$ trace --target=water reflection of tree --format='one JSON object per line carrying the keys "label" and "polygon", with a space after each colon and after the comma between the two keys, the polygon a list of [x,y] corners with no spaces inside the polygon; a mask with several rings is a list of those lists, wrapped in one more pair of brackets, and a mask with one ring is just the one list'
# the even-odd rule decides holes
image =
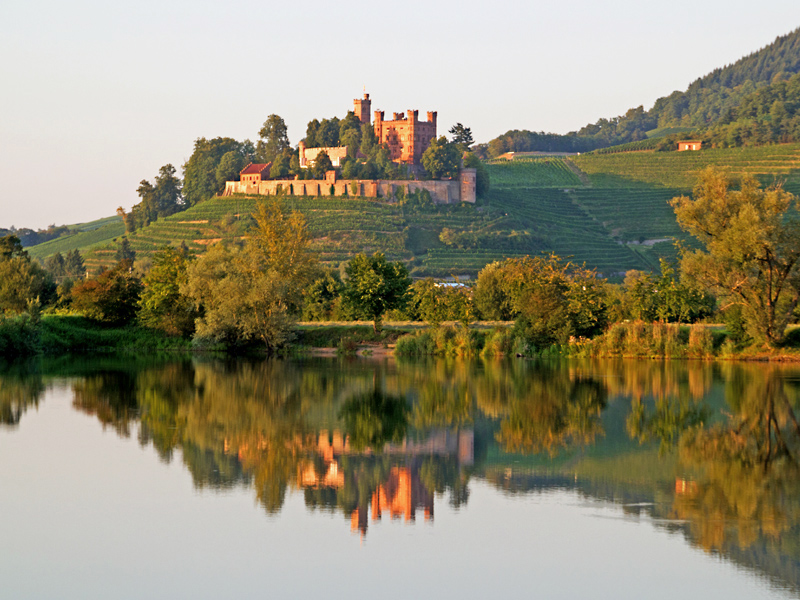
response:
{"label": "water reflection of tree", "polygon": [[346,400],[340,411],[340,416],[344,422],[345,429],[350,439],[351,446],[359,452],[369,448],[379,453],[387,443],[400,443],[404,439],[408,425],[408,406],[404,398],[383,393],[380,389],[375,389],[370,392],[356,395]]}
{"label": "water reflection of tree", "polygon": [[478,407],[486,414],[498,417],[500,422],[496,438],[507,452],[548,453],[555,456],[560,450],[592,443],[603,431],[600,415],[607,403],[607,388],[603,382],[562,362],[522,363],[523,369],[513,365],[507,370],[487,371],[487,377],[477,385]]}
{"label": "water reflection of tree", "polygon": [[[706,429],[690,427],[681,439],[680,454],[683,464],[696,474],[690,484],[676,493],[675,512],[678,517],[689,520],[698,543],[704,548],[722,550],[734,544],[740,547],[747,547],[757,543],[766,547],[768,553],[779,555],[786,552],[787,541],[800,539],[800,429],[795,412],[798,400],[797,384],[783,376],[780,369],[774,366],[727,365],[726,372],[728,402],[733,411],[727,420]],[[794,548],[792,554],[800,555],[800,548]]]}
{"label": "water reflection of tree", "polygon": [[30,362],[22,365],[10,365],[0,361],[0,400],[0,425],[14,427],[18,425],[22,416],[29,407],[37,407],[45,388],[42,376],[37,369],[30,369]]}
{"label": "water reflection of tree", "polygon": [[131,426],[138,418],[137,385],[137,375],[133,372],[118,370],[109,370],[86,376],[73,382],[73,405],[77,410],[96,417],[103,425],[112,427],[120,436],[129,437]]}

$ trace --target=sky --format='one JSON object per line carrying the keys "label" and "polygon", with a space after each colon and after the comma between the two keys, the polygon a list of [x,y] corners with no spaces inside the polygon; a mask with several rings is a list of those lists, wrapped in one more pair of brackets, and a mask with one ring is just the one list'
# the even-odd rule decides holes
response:
{"label": "sky", "polygon": [[256,140],[260,127],[271,113],[284,117],[293,146],[304,134],[309,119],[343,117],[365,90],[371,95],[373,111],[438,110],[439,135],[458,122],[470,127],[477,142],[485,142],[513,128],[566,134],[600,118],[615,117],[638,105],[650,108],[657,98],[687,87],[693,80],[761,48],[800,25],[800,2],[793,0],[677,0],[655,3],[638,0],[418,1],[373,3],[354,0],[290,2],[155,0],[113,3],[103,0],[4,0],[0,5],[0,229],[80,223],[112,215],[120,205],[127,210],[139,200],[135,191],[143,178],[152,181],[161,166],[170,162],[179,170],[191,154],[195,139],[220,136]]}

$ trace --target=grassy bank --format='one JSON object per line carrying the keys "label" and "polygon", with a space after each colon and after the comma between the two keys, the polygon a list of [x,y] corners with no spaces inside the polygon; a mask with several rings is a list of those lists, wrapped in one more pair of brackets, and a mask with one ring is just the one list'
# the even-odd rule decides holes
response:
{"label": "grassy bank", "polygon": [[134,325],[123,327],[112,327],[104,326],[84,317],[69,315],[45,315],[37,323],[24,315],[17,317],[0,319],[0,356],[8,358],[37,355],[58,355],[72,353],[111,352],[143,352],[173,350],[191,350],[191,340],[167,336],[162,332]]}
{"label": "grassy bank", "polygon": [[[399,322],[384,324],[382,331],[376,333],[371,325],[362,323],[306,323],[296,326],[293,343],[286,349],[289,354],[320,349],[333,350],[344,356],[381,349],[403,357],[439,356],[482,357],[512,356],[539,357],[673,359],[718,359],[764,361],[800,361],[800,326],[788,331],[784,347],[738,346],[720,326],[633,322],[614,324],[602,335],[592,339],[578,338],[544,347],[534,347],[515,333],[512,324],[476,324],[468,328],[453,323],[431,329],[423,323]],[[85,353],[147,353],[169,351],[216,351],[225,349],[208,347],[198,348],[191,340],[168,336],[162,332],[135,325],[120,327],[104,326],[84,317],[71,315],[45,315],[37,323],[24,315],[12,318],[0,318],[0,358],[14,358],[28,356],[56,356]],[[250,353],[260,354],[260,348],[252,347]]]}

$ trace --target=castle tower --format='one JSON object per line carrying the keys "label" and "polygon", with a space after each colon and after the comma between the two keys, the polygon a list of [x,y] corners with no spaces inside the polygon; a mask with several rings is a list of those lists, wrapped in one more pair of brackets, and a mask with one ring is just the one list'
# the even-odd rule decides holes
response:
{"label": "castle tower", "polygon": [[368,93],[363,93],[363,99],[354,99],[354,114],[359,119],[362,124],[370,124],[370,116],[371,102]]}

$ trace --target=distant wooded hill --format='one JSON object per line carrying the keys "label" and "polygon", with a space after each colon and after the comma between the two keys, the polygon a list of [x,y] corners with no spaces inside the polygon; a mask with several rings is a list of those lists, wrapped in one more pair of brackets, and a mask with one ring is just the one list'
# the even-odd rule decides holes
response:
{"label": "distant wooded hill", "polygon": [[698,131],[706,141],[718,147],[749,145],[777,142],[800,141],[800,119],[796,116],[800,102],[800,78],[794,76],[800,71],[800,29],[779,37],[771,44],[727,66],[715,70],[690,84],[686,91],[677,91],[658,99],[649,111],[640,106],[629,110],[622,116],[598,121],[566,135],[514,130],[499,136],[480,149],[492,158],[509,151],[563,151],[582,152],[646,139],[655,130],[666,128],[682,128],[678,131]]}

